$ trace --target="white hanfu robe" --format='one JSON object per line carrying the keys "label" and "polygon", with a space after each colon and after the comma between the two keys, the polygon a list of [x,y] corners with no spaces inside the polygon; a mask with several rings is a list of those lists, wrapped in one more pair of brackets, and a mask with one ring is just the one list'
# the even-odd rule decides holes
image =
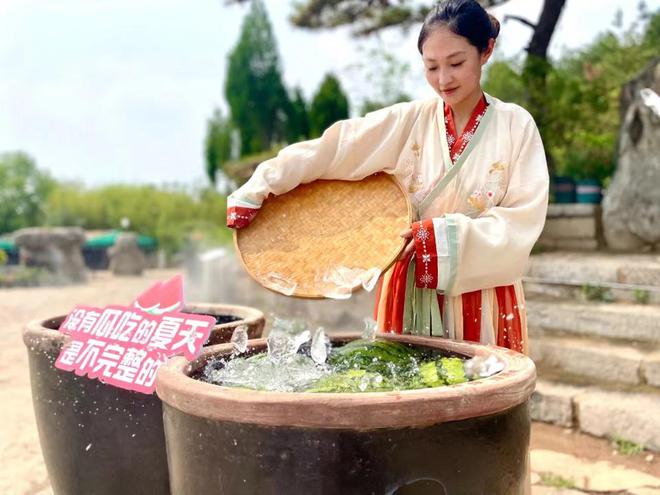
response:
{"label": "white hanfu robe", "polygon": [[537,128],[530,114],[519,106],[485,95],[486,110],[474,118],[477,124],[460,136],[465,147],[457,156],[450,156],[445,105],[440,98],[401,103],[368,114],[364,117],[340,121],[329,127],[320,138],[287,146],[274,158],[259,165],[252,178],[228,198],[228,224],[237,226],[245,225],[268,195],[286,193],[300,184],[320,179],[360,180],[380,170],[395,175],[408,190],[419,219],[413,226],[416,251],[411,260],[398,262],[382,277],[375,314],[380,330],[465,339],[504,346],[527,353],[527,331],[521,278],[531,250],[543,228],[547,209],[549,180],[544,150]]}

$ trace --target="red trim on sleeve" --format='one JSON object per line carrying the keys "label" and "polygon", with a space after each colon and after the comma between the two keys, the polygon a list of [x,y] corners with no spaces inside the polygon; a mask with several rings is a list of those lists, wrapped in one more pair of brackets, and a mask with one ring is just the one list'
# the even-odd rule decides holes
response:
{"label": "red trim on sleeve", "polygon": [[412,224],[413,237],[415,248],[416,259],[415,270],[415,282],[417,287],[434,289],[438,287],[437,250],[434,228],[432,219],[427,219],[420,222],[416,222]]}
{"label": "red trim on sleeve", "polygon": [[234,206],[236,207],[227,207],[227,227],[240,229],[246,227],[255,217],[259,209],[257,209],[242,207]]}

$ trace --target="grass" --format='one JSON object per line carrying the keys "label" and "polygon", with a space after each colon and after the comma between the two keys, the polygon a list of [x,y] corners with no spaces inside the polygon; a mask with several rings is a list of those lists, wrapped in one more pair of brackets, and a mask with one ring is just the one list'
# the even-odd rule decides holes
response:
{"label": "grass", "polygon": [[568,479],[556,474],[550,473],[540,473],[541,484],[548,487],[559,488],[563,488],[572,489],[577,487],[573,479]]}
{"label": "grass", "polygon": [[635,442],[618,437],[613,437],[612,442],[614,447],[618,453],[629,456],[634,455],[641,454],[644,450],[644,446]]}
{"label": "grass", "polygon": [[613,297],[609,289],[605,287],[594,285],[588,284],[584,284],[581,288],[582,294],[586,300],[591,301],[596,301],[609,302],[613,301]]}
{"label": "grass", "polygon": [[649,303],[650,298],[650,294],[647,290],[641,289],[635,289],[633,292],[633,296],[636,303],[644,305]]}

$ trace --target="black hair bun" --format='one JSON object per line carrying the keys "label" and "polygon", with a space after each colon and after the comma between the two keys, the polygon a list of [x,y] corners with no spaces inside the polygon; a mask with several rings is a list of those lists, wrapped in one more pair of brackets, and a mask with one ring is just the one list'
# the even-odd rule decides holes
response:
{"label": "black hair bun", "polygon": [[491,34],[490,38],[497,39],[498,36],[500,31],[500,22],[493,15],[489,14],[488,13],[489,20],[490,18],[491,28]]}

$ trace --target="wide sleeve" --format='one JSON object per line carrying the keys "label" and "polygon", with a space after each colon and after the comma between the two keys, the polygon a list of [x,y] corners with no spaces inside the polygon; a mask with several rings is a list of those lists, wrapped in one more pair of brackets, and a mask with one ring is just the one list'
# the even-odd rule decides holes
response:
{"label": "wide sleeve", "polygon": [[416,257],[416,284],[420,287],[434,288],[451,295],[455,295],[481,289],[509,285],[522,277],[529,255],[543,228],[547,211],[549,180],[544,150],[538,130],[530,116],[521,132],[517,147],[512,154],[514,158],[505,194],[500,203],[492,207],[477,218],[472,218],[460,213],[452,213],[418,222],[413,225]]}
{"label": "wide sleeve", "polygon": [[416,113],[416,105],[412,103],[401,103],[368,114],[364,117],[339,121],[328,128],[320,138],[292,144],[281,150],[277,156],[260,164],[250,179],[228,198],[228,206],[235,205],[258,208],[270,193],[278,195],[288,192],[300,184],[322,179],[358,180],[380,171],[394,173],[399,156],[412,127]]}

